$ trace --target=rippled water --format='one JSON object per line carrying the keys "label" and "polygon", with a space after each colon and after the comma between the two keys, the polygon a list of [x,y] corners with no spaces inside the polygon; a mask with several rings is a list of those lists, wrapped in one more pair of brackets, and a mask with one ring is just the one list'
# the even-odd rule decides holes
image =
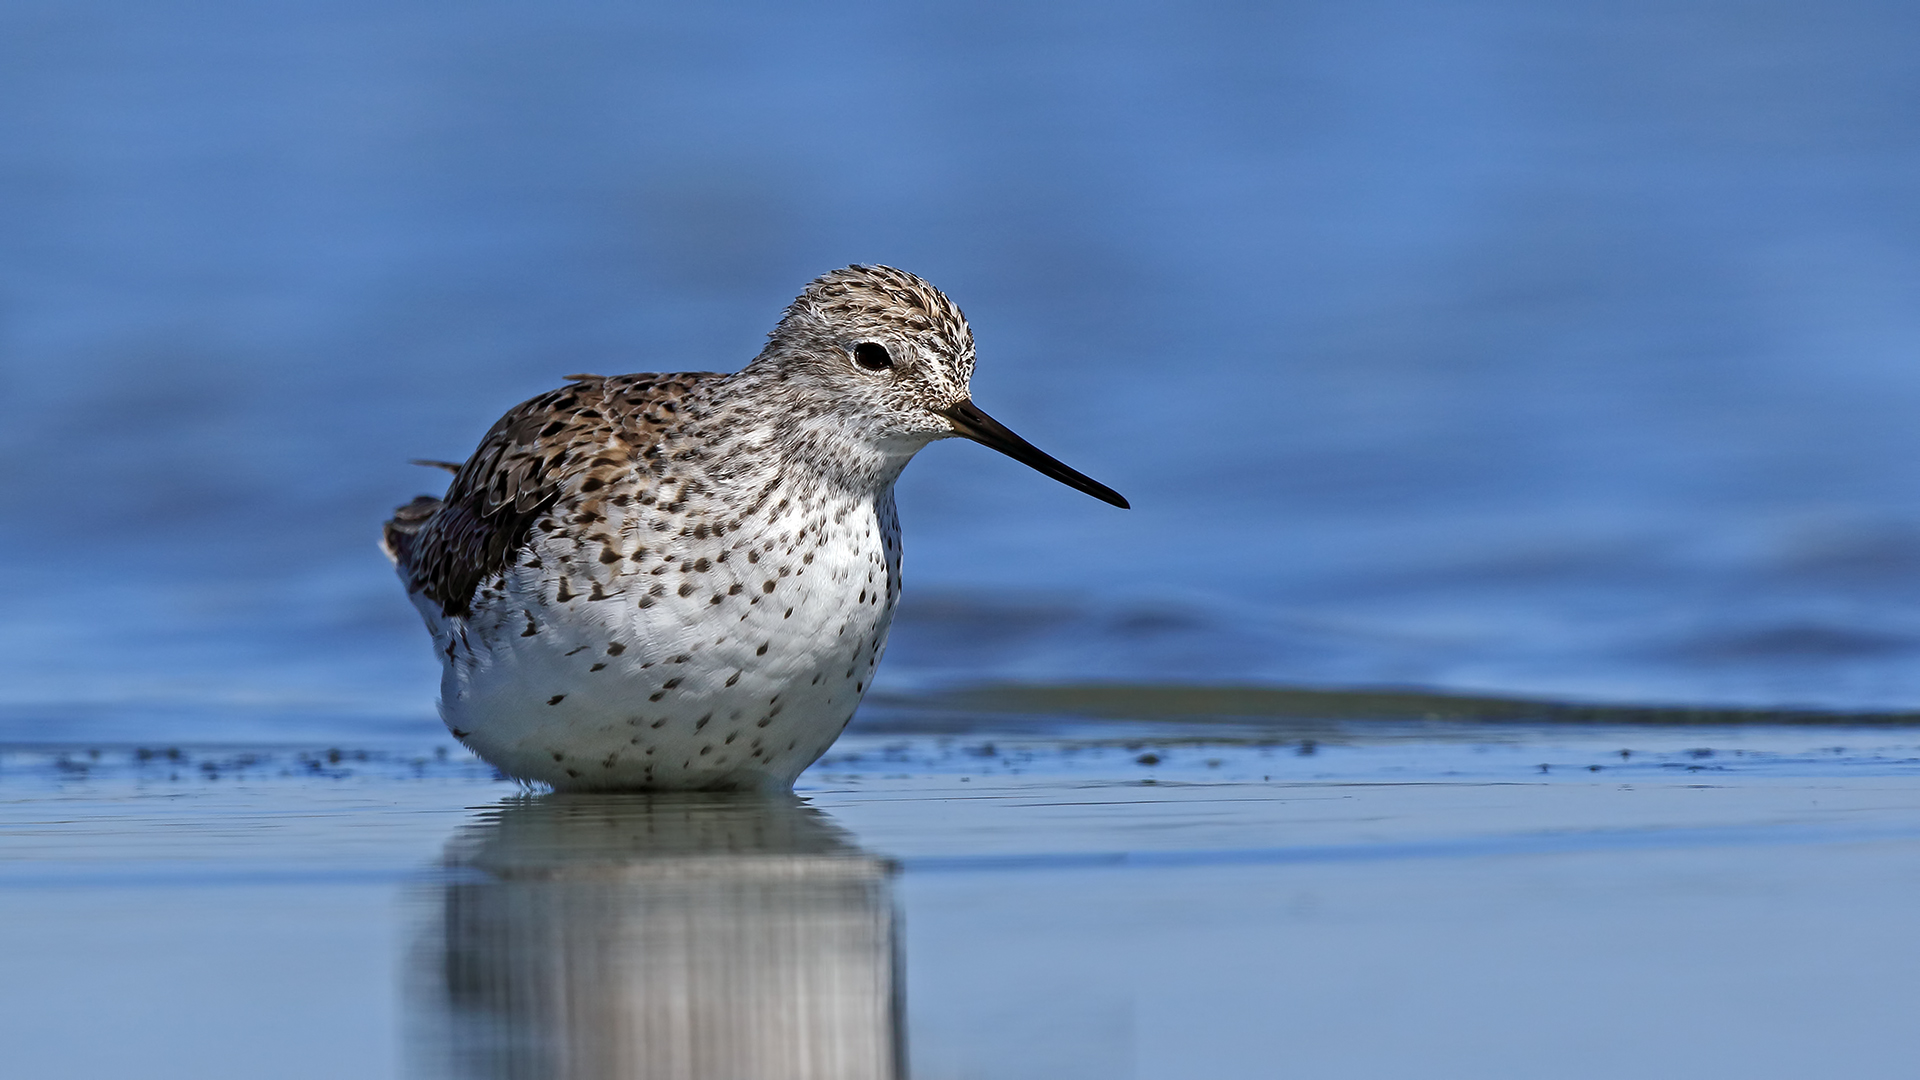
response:
{"label": "rippled water", "polygon": [[1,1022],[9,1069],[31,1076],[766,1077],[1485,1077],[1910,1076],[1920,948],[1910,911],[1920,867],[1920,732],[1909,726],[1486,725],[1459,721],[1116,721],[1054,733],[979,712],[965,724],[921,715],[851,734],[790,796],[526,796],[459,753],[283,747],[51,748],[0,751]]}
{"label": "rippled water", "polygon": [[500,411],[570,372],[737,367],[805,279],[849,260],[889,261],[926,273],[967,307],[981,342],[977,399],[1020,431],[1133,498],[1123,515],[966,444],[932,447],[901,482],[910,586],[882,688],[1096,679],[1432,687],[1616,701],[1911,708],[1920,698],[1920,426],[1920,244],[1914,10],[1880,3],[1144,5],[955,5],[902,9],[563,4],[137,5],[12,3],[0,28],[0,554],[11,572],[0,620],[0,697],[13,715],[77,722],[99,707],[426,717],[433,663],[372,542],[384,512],[435,481],[406,459],[461,457]]}
{"label": "rippled water", "polygon": [[[1920,651],[1920,8],[1871,1],[865,6],[17,1],[0,7],[0,1029],[8,1075],[354,1076],[793,1075],[1039,1078],[1154,1076],[1910,1076],[1914,1071]],[[573,372],[737,368],[806,279],[855,260],[922,272],[965,306],[980,341],[979,404],[1135,504],[1122,514],[968,444],[930,447],[901,480],[908,586],[888,657],[853,729],[785,801],[530,798],[452,745],[433,718],[434,658],[373,540],[389,508],[437,482],[407,459],[463,457],[499,412]]]}

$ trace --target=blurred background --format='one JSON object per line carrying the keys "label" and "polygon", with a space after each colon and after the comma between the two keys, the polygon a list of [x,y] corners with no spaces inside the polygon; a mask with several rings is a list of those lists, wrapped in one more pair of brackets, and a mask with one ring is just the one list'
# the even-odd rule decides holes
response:
{"label": "blurred background", "polygon": [[463,458],[498,414],[570,373],[738,368],[807,279],[848,262],[885,262],[924,274],[964,306],[979,338],[976,401],[1020,432],[1134,500],[1123,514],[964,442],[930,447],[900,482],[909,586],[880,691],[999,681],[1411,686],[1607,701],[1920,708],[1920,7],[1883,1],[1372,2],[872,5],[8,0],[0,13],[0,709],[13,724],[214,723],[425,724],[438,668],[374,540],[389,508],[445,482],[408,458]]}

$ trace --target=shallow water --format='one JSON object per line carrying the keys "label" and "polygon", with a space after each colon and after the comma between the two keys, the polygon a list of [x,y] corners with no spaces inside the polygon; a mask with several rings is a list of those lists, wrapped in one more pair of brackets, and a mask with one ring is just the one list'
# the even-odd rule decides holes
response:
{"label": "shallow water", "polygon": [[[1920,873],[1920,218],[1919,9],[1864,0],[1835,3],[960,5],[248,4],[22,0],[0,8],[0,1030],[9,1076],[353,1076],[780,1075],[986,1077],[1911,1076],[1920,951],[1909,911]],[[1134,502],[1121,514],[969,445],[931,447],[901,480],[908,589],[875,693],[793,800],[529,798],[448,742],[432,712],[436,664],[373,539],[387,510],[437,482],[407,459],[463,457],[498,413],[572,372],[737,368],[804,280],[848,261],[886,261],[924,273],[964,305],[980,339],[979,404]]]}
{"label": "shallow water", "polygon": [[15,747],[0,755],[0,947],[10,1067],[23,1075],[544,1077],[1683,1076],[1909,1076],[1920,954],[1909,902],[1920,881],[1920,728],[1882,725],[1563,725],[1327,720],[1308,728],[1257,721],[1113,721],[1078,736],[983,713],[964,723],[857,730],[789,798],[526,796],[458,753],[285,747]]}

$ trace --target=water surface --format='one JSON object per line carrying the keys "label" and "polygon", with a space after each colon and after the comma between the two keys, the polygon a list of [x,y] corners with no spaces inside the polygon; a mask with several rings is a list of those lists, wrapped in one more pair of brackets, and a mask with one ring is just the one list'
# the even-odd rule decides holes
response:
{"label": "water surface", "polygon": [[0,757],[0,945],[9,959],[0,997],[11,1068],[32,1076],[785,1077],[1699,1076],[1910,1076],[1920,953],[1909,902],[1920,881],[1920,728],[1849,723],[1710,726],[1376,721],[1116,720],[1073,734],[981,713],[964,722],[857,730],[786,799],[728,796],[528,796],[459,754],[232,746],[13,748]]}
{"label": "water surface", "polygon": [[949,289],[977,327],[982,406],[1134,501],[1122,514],[968,444],[933,446],[901,481],[909,589],[881,688],[1075,680],[1425,687],[1617,702],[1912,709],[1920,699],[1920,473],[1920,212],[1915,11],[1889,3],[1469,4],[936,5],[900,11],[755,5],[137,4],[11,3],[0,21],[0,558],[11,571],[0,623],[0,707],[63,725],[106,708],[427,718],[434,664],[372,541],[387,510],[444,479],[407,459],[463,457],[496,415],[571,372],[737,368],[807,278],[856,259],[905,265]]}
{"label": "water surface", "polygon": [[[1911,1077],[1920,989],[1911,903],[1920,875],[1920,193],[1920,8],[1877,2],[1253,3],[864,6],[20,0],[0,8],[0,1031],[7,1073],[44,1077],[741,1075],[976,1077]],[[1134,503],[1122,514],[968,444],[932,446],[903,476],[906,599],[872,699],[792,801],[557,799],[522,792],[450,744],[434,718],[435,659],[373,540],[388,510],[443,479],[409,458],[461,459],[500,412],[576,371],[735,369],[806,279],[853,260],[900,264],[948,289],[978,332],[980,405]]]}

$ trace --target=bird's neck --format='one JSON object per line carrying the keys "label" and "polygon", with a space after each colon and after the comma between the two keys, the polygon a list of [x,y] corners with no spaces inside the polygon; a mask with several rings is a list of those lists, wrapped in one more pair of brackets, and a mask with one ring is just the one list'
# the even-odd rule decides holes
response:
{"label": "bird's neck", "polygon": [[745,489],[757,489],[777,479],[854,497],[874,498],[888,494],[909,460],[931,439],[874,436],[865,418],[843,414],[829,403],[810,399],[797,388],[786,387],[751,368],[729,377],[725,404],[714,416],[734,434],[724,451],[727,480]]}

